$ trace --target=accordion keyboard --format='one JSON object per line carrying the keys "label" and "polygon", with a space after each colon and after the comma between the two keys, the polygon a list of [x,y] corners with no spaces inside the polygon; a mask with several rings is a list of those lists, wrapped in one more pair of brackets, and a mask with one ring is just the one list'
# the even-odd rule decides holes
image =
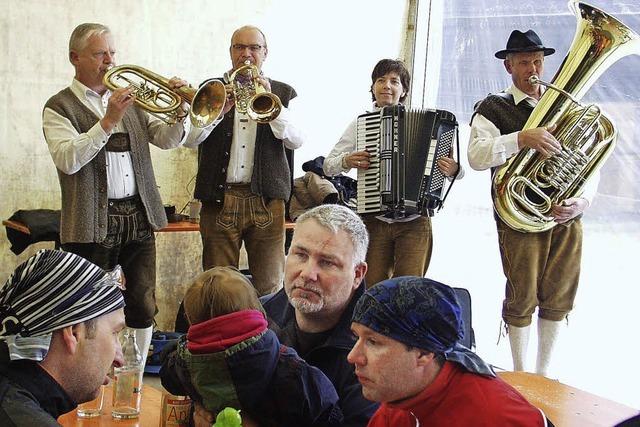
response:
{"label": "accordion keyboard", "polygon": [[359,116],[357,122],[357,151],[367,151],[371,155],[369,169],[357,169],[357,178],[359,185],[357,199],[357,213],[379,212],[382,210],[380,178],[380,148],[379,144],[380,134],[380,125],[381,117],[379,112]]}

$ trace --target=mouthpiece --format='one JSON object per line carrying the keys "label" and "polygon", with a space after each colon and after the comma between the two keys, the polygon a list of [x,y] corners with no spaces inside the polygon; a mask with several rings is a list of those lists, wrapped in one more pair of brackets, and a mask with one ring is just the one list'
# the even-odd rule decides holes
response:
{"label": "mouthpiece", "polygon": [[541,83],[540,82],[540,80],[538,76],[537,75],[533,75],[529,77],[528,82],[533,85]]}

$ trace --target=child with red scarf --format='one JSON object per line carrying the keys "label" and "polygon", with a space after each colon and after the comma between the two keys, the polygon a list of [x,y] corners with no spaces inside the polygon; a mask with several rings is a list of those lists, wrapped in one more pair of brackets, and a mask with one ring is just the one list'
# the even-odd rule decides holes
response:
{"label": "child with red scarf", "polygon": [[275,334],[267,328],[267,320],[254,288],[249,280],[234,267],[216,267],[197,276],[185,295],[184,302],[185,313],[190,325],[186,338],[181,340],[176,351],[169,356],[160,372],[163,386],[171,393],[188,395],[214,414],[229,406],[238,409],[262,426],[319,426],[340,425],[343,417],[339,407],[337,394],[330,380],[318,369],[309,365],[292,349],[281,344]]}

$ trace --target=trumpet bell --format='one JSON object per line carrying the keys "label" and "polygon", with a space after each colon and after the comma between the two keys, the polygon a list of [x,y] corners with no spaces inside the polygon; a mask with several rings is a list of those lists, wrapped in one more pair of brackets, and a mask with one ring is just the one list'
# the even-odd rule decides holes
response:
{"label": "trumpet bell", "polygon": [[220,117],[226,101],[226,92],[224,83],[216,79],[212,79],[207,81],[193,94],[191,103],[190,118],[193,125],[199,128],[207,127]]}
{"label": "trumpet bell", "polygon": [[262,92],[253,96],[249,102],[249,106],[247,109],[247,114],[250,118],[258,123],[267,123],[278,117],[282,108],[282,104],[278,96],[270,92]]}

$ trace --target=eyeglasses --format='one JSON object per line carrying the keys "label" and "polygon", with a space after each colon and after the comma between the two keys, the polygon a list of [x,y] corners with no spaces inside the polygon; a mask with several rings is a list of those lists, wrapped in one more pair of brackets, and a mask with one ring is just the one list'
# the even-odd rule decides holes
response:
{"label": "eyeglasses", "polygon": [[261,50],[264,46],[257,44],[246,45],[244,44],[233,44],[232,47],[235,51],[239,51],[237,52],[243,51],[248,48],[251,52],[257,52]]}

